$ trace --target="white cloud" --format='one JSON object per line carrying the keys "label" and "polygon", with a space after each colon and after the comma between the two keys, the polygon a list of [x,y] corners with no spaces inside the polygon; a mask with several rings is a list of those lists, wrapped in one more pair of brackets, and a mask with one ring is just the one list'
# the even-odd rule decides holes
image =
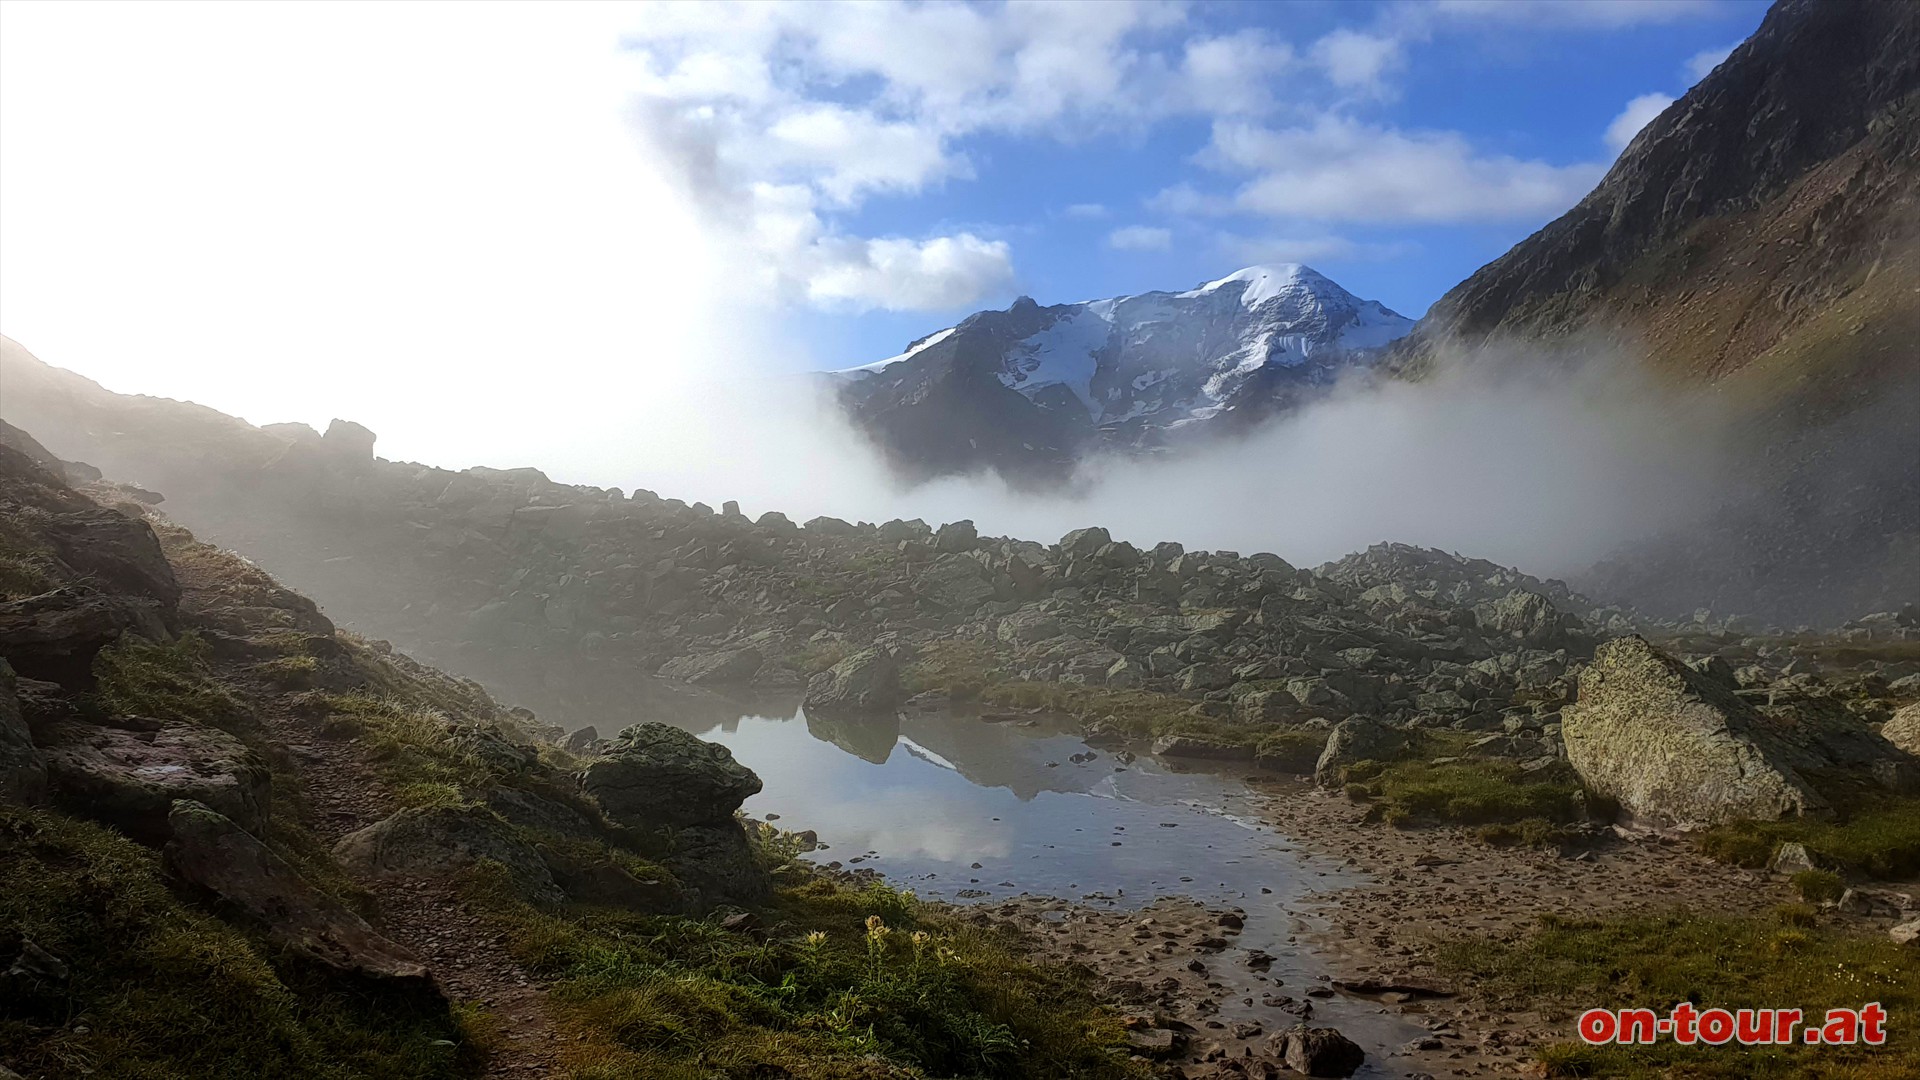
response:
{"label": "white cloud", "polygon": [[1291,47],[1258,30],[1248,30],[1228,36],[1195,39],[1186,43],[1182,65],[1184,87],[1196,111],[1221,115],[1263,112],[1273,105],[1272,82],[1295,64]]}
{"label": "white cloud", "polygon": [[1401,131],[1327,115],[1309,127],[1275,129],[1238,121],[1218,121],[1200,161],[1222,172],[1252,174],[1228,201],[1176,186],[1160,193],[1157,205],[1197,212],[1233,210],[1277,217],[1374,222],[1448,222],[1535,218],[1564,211],[1587,192],[1605,169],[1590,163],[1557,166],[1540,161],[1476,153],[1464,136],[1447,131]]}
{"label": "white cloud", "polygon": [[1438,0],[1433,9],[1445,15],[1469,19],[1538,25],[1543,27],[1616,28],[1637,25],[1668,23],[1715,14],[1718,6],[1713,0]]}
{"label": "white cloud", "polygon": [[1116,250],[1145,251],[1165,251],[1171,247],[1172,239],[1171,229],[1145,226],[1126,226],[1112,231],[1107,238],[1108,246]]}
{"label": "white cloud", "polygon": [[1360,243],[1344,236],[1328,235],[1291,237],[1269,236],[1245,236],[1223,232],[1217,239],[1217,246],[1228,261],[1242,265],[1289,262],[1300,263],[1382,261],[1398,258],[1417,249],[1410,243],[1375,244]]}
{"label": "white cloud", "polygon": [[1312,52],[1314,62],[1323,68],[1332,82],[1343,89],[1381,92],[1383,76],[1402,61],[1402,43],[1395,38],[1338,29],[1324,36],[1315,43]]}
{"label": "white cloud", "polygon": [[1656,92],[1641,95],[1631,100],[1622,111],[1607,127],[1604,136],[1606,142],[1616,153],[1624,149],[1643,128],[1676,100],[1668,95]]}
{"label": "white cloud", "polygon": [[1729,56],[1737,45],[1736,43],[1720,47],[1705,49],[1691,56],[1682,67],[1691,84],[1700,81]]}
{"label": "white cloud", "polygon": [[987,241],[968,233],[917,242],[899,238],[860,239],[832,238],[814,248],[822,260],[806,283],[809,299],[831,306],[846,306],[857,310],[877,307],[892,310],[940,310],[964,305],[1008,284],[1012,278],[1010,251],[1005,241]]}
{"label": "white cloud", "polygon": [[1105,205],[1098,203],[1078,203],[1067,206],[1064,211],[1066,217],[1091,220],[1107,218],[1111,212]]}

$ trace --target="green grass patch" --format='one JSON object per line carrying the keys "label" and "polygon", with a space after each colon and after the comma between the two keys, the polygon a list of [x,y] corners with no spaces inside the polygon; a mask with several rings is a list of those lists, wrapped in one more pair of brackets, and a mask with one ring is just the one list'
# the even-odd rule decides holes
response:
{"label": "green grass patch", "polygon": [[1345,770],[1349,788],[1359,786],[1374,803],[1374,814],[1382,820],[1426,820],[1465,825],[1508,825],[1516,828],[1487,836],[1496,843],[1527,841],[1529,832],[1580,821],[1587,815],[1584,793],[1570,767],[1562,763],[1529,773],[1513,762],[1489,760],[1433,764],[1425,761],[1361,762]]}
{"label": "green grass patch", "polygon": [[875,1059],[933,1077],[1129,1078],[1145,1076],[1128,1060],[1118,1019],[1097,1007],[1083,978],[1033,966],[1024,959],[1022,943],[1010,935],[974,926],[947,909],[927,906],[883,885],[854,887],[811,876],[759,913],[764,931],[745,933],[721,930],[718,921],[607,910],[558,915],[527,908],[496,880],[477,880],[474,895],[502,926],[521,961],[553,981],[550,998],[562,1030],[569,1074],[577,1080],[750,1076],[766,1065],[822,1080],[876,1076]]}
{"label": "green grass patch", "polygon": [[1326,729],[1280,729],[1264,736],[1255,744],[1256,761],[1265,766],[1295,773],[1313,773],[1330,734]]}
{"label": "green grass patch", "polygon": [[66,980],[14,976],[0,979],[0,1058],[25,1075],[89,1075],[146,1080],[237,1080],[264,1076],[327,1079],[455,1077],[469,1072],[474,1051],[433,1045],[437,1039],[469,1045],[458,1021],[444,1012],[364,986],[347,986],[186,905],[168,890],[158,855],[104,828],[49,812],[0,808],[0,938],[0,958],[16,956],[23,937],[61,958],[71,970]]}
{"label": "green grass patch", "polygon": [[[1443,971],[1510,1007],[1540,1009],[1565,1024],[1569,1044],[1545,1048],[1537,1056],[1553,1075],[1718,1078],[1804,1077],[1859,1080],[1913,1076],[1920,1067],[1920,1031],[1898,1021],[1920,1009],[1920,966],[1883,934],[1860,934],[1810,925],[1810,908],[1769,918],[1679,914],[1578,921],[1543,915],[1535,931],[1516,943],[1474,936],[1442,941],[1436,957]],[[1891,1016],[1885,1047],[1685,1047],[1668,1041],[1648,1046],[1597,1048],[1572,1044],[1574,1017],[1587,1007],[1644,1007],[1663,1012],[1682,1000],[1704,1007],[1802,1008],[1810,1017],[1823,1017],[1826,1009],[1880,1002]]]}
{"label": "green grass patch", "polygon": [[198,635],[189,633],[169,642],[154,642],[128,635],[104,649],[95,658],[92,669],[96,682],[94,697],[101,707],[114,715],[133,716],[207,724],[240,734],[251,730],[254,725],[233,693],[214,677],[208,664],[209,646]]}
{"label": "green grass patch", "polygon": [[1902,879],[1920,872],[1920,799],[1883,796],[1867,798],[1853,804],[1839,803],[1835,820],[1798,819],[1775,821],[1736,821],[1700,833],[1699,842],[1703,850],[1715,859],[1751,868],[1766,867],[1782,843],[1801,842],[1817,862],[1834,870],[1881,879]]}
{"label": "green grass patch", "polygon": [[497,769],[453,739],[445,717],[428,709],[409,706],[378,695],[355,693],[329,696],[325,699],[331,711],[321,729],[331,737],[352,739],[402,805],[420,807],[462,805],[501,778]]}

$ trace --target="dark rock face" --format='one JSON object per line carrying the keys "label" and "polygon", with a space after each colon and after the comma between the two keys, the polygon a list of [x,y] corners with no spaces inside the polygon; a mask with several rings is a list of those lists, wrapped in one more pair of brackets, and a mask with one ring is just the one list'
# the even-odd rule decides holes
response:
{"label": "dark rock face", "polygon": [[471,807],[406,808],[381,821],[343,837],[335,846],[334,855],[345,868],[370,877],[401,877],[448,878],[485,860],[503,865],[520,891],[535,903],[556,904],[565,899],[540,854],[517,836],[492,811]]}
{"label": "dark rock face", "polygon": [[213,728],[174,721],[138,721],[145,730],[97,726],[71,721],[55,724],[41,739],[48,779],[58,802],[78,814],[113,825],[137,840],[158,845],[170,835],[168,816],[176,799],[201,803],[253,832],[264,828],[271,798],[271,777],[267,765],[237,739]]}
{"label": "dark rock face", "polygon": [[167,637],[167,614],[157,601],[101,594],[81,586],[71,586],[0,604],[0,652],[21,674],[75,687],[90,685],[92,661],[101,649],[128,633],[159,640]]}
{"label": "dark rock face", "polygon": [[616,820],[635,825],[680,827],[732,819],[733,812],[749,797],[763,789],[759,777],[735,761],[727,747],[704,741],[680,729],[653,721],[625,729],[583,773],[583,785]]}
{"label": "dark rock face", "polygon": [[6,661],[0,659],[0,802],[35,804],[44,800],[48,792],[44,757],[33,743],[31,733],[23,716],[15,689],[15,675]]}
{"label": "dark rock face", "polygon": [[428,970],[414,953],[374,931],[364,920],[302,878],[293,868],[229,818],[200,803],[183,799],[174,803],[166,819],[170,835],[163,850],[168,866],[182,881],[210,893],[263,929],[271,940],[303,956],[340,971],[376,979],[410,982],[430,990]]}
{"label": "dark rock face", "polygon": [[80,573],[97,578],[103,590],[155,600],[165,609],[176,607],[182,591],[150,525],[112,510],[100,508],[62,515],[48,522],[44,534],[52,540],[62,561]]}
{"label": "dark rock face", "polygon": [[1347,1077],[1356,1072],[1365,1060],[1364,1050],[1333,1028],[1310,1028],[1303,1025],[1280,1034],[1273,1040],[1275,1053],[1292,1071],[1312,1077]]}
{"label": "dark rock face", "polygon": [[844,711],[848,712],[883,711],[896,707],[906,697],[898,682],[898,664],[886,648],[870,648],[847,657],[828,670],[815,675],[809,683],[805,698],[805,707],[825,712]]}

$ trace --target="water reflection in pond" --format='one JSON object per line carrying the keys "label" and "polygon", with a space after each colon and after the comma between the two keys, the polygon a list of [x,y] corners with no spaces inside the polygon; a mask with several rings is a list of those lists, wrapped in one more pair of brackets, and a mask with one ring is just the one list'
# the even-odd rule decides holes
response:
{"label": "water reflection in pond", "polygon": [[924,896],[949,898],[1029,892],[1145,898],[1168,893],[1223,899],[1268,888],[1277,893],[1301,890],[1301,864],[1282,838],[1253,823],[1246,793],[1235,778],[1175,772],[1150,757],[1127,761],[1039,720],[997,724],[949,713],[895,717],[825,718],[794,711],[682,726],[727,747],[765,781],[765,790],[744,807],[753,816],[778,815],[785,826],[815,830],[830,847],[815,858],[875,867]]}

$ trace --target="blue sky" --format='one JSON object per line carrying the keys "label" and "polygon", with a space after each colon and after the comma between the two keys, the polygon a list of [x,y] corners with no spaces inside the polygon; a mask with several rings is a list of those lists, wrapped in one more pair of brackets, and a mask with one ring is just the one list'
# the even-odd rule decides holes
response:
{"label": "blue sky", "polygon": [[[1758,25],[1767,5],[1746,0],[1553,2],[1501,0],[1422,4],[1300,1],[1288,4],[1072,5],[1093,18],[1074,25],[1033,25],[1002,5],[970,6],[971,22],[1003,28],[998,42],[951,34],[950,52],[993,54],[923,78],[909,57],[888,70],[887,52],[912,52],[922,31],[944,52],[939,30],[905,30],[939,10],[891,8],[891,25],[843,7],[838,17],[750,30],[693,19],[644,31],[632,45],[660,78],[659,100],[678,110],[717,110],[719,123],[702,129],[733,185],[777,184],[810,190],[815,236],[838,246],[885,237],[925,245],[940,237],[969,238],[993,249],[954,261],[941,281],[912,296],[854,285],[820,296],[801,268],[781,317],[819,357],[879,358],[967,313],[1029,294],[1046,303],[1190,285],[1256,261],[1306,261],[1357,292],[1415,317],[1448,288],[1571,205],[1604,171],[1636,124],[1652,116]],[[819,157],[766,150],[781,118],[812,107],[890,127],[890,153],[843,131]],[[1047,95],[1021,85],[1021,56],[1054,41],[1062,47]],[[1224,43],[1207,82],[1187,69],[1203,43]],[[1114,85],[1075,84],[1079,63],[1121,72]],[[879,261],[896,280],[914,274],[908,263]],[[865,167],[863,154],[915,165]],[[681,78],[704,63],[709,79]]]}
{"label": "blue sky", "polygon": [[598,476],[629,447],[633,403],[667,401],[667,385],[863,364],[1023,292],[1046,304],[1193,285],[1256,262],[1302,261],[1408,315],[1579,199],[1636,129],[1760,23],[1765,5],[1747,0],[1463,0],[1225,4],[1138,0],[984,3],[274,3],[9,0],[0,6],[0,330],[44,358],[122,391],[191,399],[257,422],[354,418],[376,428],[389,454],[447,463],[553,463]]}

